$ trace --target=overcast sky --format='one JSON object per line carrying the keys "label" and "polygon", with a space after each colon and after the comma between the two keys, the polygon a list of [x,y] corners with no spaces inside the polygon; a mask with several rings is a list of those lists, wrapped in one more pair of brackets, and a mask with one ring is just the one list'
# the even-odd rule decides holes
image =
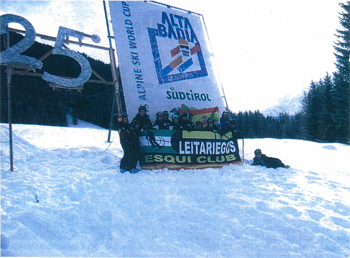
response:
{"label": "overcast sky", "polygon": [[[157,1],[202,14],[204,18],[215,58],[216,64],[231,111],[264,109],[277,103],[278,99],[288,95],[294,96],[303,93],[309,86],[312,80],[317,81],[325,77],[326,73],[331,73],[335,71],[334,45],[336,30],[339,26],[339,13],[341,9],[338,3],[346,1],[328,0],[253,0],[249,1],[237,0],[165,0]],[[56,36],[60,25],[90,34],[98,34],[102,39],[102,44],[108,46],[106,25],[102,1],[23,1],[1,0],[1,14],[10,13],[22,16],[32,23],[37,33]]]}

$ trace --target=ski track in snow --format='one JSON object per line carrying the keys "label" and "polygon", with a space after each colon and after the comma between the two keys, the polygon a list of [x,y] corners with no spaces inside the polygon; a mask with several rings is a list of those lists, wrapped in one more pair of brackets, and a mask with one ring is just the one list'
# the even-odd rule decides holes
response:
{"label": "ski track in snow", "polygon": [[[119,174],[118,169],[122,153],[117,132],[112,131],[112,143],[107,142],[108,131],[79,121],[82,128],[23,125],[13,125],[14,139],[14,172],[9,171],[8,126],[1,123],[1,256],[74,256],[155,257],[350,257],[350,174],[347,162],[350,152],[350,146],[335,143],[323,144],[298,140],[245,139],[245,166],[232,165],[217,169],[169,171],[169,170],[142,171],[136,174]],[[266,155],[280,158],[290,169],[269,169],[261,167],[250,166],[255,148],[261,148]]]}

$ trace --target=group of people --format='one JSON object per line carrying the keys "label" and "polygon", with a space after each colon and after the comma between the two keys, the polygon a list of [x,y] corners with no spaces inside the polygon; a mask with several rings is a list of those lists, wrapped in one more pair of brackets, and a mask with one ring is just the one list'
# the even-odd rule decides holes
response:
{"label": "group of people", "polygon": [[[193,115],[183,112],[182,114],[176,113],[172,115],[172,120],[169,119],[169,112],[167,111],[156,113],[156,119],[153,124],[146,112],[147,111],[145,106],[140,106],[137,114],[130,123],[126,115],[120,114],[118,118],[120,142],[124,151],[124,155],[120,163],[120,172],[124,173],[128,171],[132,173],[136,173],[139,171],[136,167],[141,155],[141,149],[139,137],[141,136],[141,131],[147,129],[161,129],[176,130],[199,131],[211,131],[223,135],[229,132],[231,132],[238,149],[237,139],[241,139],[242,137],[236,128],[236,121],[229,118],[229,112],[224,111],[220,119],[220,123],[215,124],[214,119],[210,118],[205,121],[199,120],[193,123]],[[255,152],[254,162],[250,165],[258,165],[275,168],[280,167],[286,167],[279,159],[267,157],[266,155],[262,154],[259,148]]]}
{"label": "group of people", "polygon": [[184,112],[180,114],[176,113],[172,115],[172,120],[169,119],[169,111],[157,112],[154,124],[146,113],[147,111],[145,106],[140,106],[137,114],[130,123],[126,115],[120,114],[118,118],[118,124],[120,140],[124,153],[124,155],[120,163],[120,172],[123,173],[129,171],[133,173],[139,172],[136,166],[141,154],[141,149],[139,139],[142,130],[149,129],[187,130],[188,131],[211,131],[217,133],[224,134],[230,131],[232,132],[234,138],[237,139],[241,137],[236,128],[236,124],[235,120],[230,120],[228,111],[224,111],[220,119],[220,123],[215,124],[214,119],[210,118],[205,121],[199,120],[193,123],[193,114]]}
{"label": "group of people", "polygon": [[204,119],[193,122],[193,114],[185,112],[180,114],[176,113],[172,115],[172,120],[169,119],[169,111],[164,111],[162,112],[160,111],[156,113],[156,119],[154,123],[151,128],[158,129],[181,130],[194,131],[192,130],[199,131],[211,131],[217,133],[224,134],[230,131],[235,130],[236,125],[235,120],[230,120],[228,111],[224,111],[222,116],[220,119],[220,123],[215,123],[213,118]]}

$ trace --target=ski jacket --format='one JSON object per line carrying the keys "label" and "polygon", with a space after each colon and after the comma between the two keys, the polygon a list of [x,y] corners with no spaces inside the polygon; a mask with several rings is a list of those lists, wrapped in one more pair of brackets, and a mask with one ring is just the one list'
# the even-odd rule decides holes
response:
{"label": "ski jacket", "polygon": [[139,139],[134,130],[132,128],[128,123],[121,122],[120,124],[119,122],[119,132],[120,142],[123,149],[123,157],[120,162],[120,169],[128,170],[128,171],[134,168],[136,168],[136,165],[139,159],[140,151],[141,153]]}
{"label": "ski jacket", "polygon": [[152,124],[151,120],[150,120],[148,115],[142,116],[139,114],[137,114],[132,121],[130,125],[131,125],[132,128],[134,128],[137,134],[140,135],[141,131],[144,129],[148,129],[152,128]]}
{"label": "ski jacket", "polygon": [[168,123],[164,121],[156,120],[154,124],[153,123],[153,127],[156,127],[157,125],[158,129],[168,129],[170,124],[168,124]]}
{"label": "ski jacket", "polygon": [[229,121],[230,121],[229,117],[221,117],[220,119],[220,123],[222,127],[223,132],[224,131],[228,131],[229,129]]}
{"label": "ski jacket", "polygon": [[185,130],[190,131],[194,129],[194,124],[189,121],[185,120],[186,121],[181,121],[180,123],[180,127]]}
{"label": "ski jacket", "polygon": [[131,129],[129,125],[130,124],[125,123],[121,122],[123,123],[119,123],[119,132],[120,142],[122,146],[127,146],[131,144],[135,135],[133,131]]}
{"label": "ski jacket", "polygon": [[167,120],[163,120],[164,125],[165,125],[168,129],[171,124],[172,123],[170,119],[165,119]]}
{"label": "ski jacket", "polygon": [[172,130],[178,131],[176,130],[181,130],[182,128],[180,124],[181,123],[176,123],[172,122],[170,126],[171,129],[172,127]]}

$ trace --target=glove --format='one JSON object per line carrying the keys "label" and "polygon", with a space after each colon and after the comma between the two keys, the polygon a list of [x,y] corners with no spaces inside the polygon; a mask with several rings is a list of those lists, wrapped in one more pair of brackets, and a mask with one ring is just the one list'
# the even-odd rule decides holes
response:
{"label": "glove", "polygon": [[169,126],[169,130],[173,130],[173,126]]}
{"label": "glove", "polygon": [[156,124],[153,128],[158,130],[159,128],[158,124],[157,126]]}

